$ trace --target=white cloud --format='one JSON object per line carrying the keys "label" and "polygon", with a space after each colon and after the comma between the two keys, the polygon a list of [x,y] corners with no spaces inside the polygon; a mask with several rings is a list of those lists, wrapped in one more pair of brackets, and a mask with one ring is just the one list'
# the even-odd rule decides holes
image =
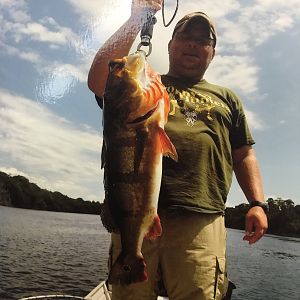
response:
{"label": "white cloud", "polygon": [[117,25],[121,21],[125,21],[129,16],[130,12],[131,0],[100,0],[96,1],[92,0],[66,0],[70,3],[74,10],[79,16],[84,23],[90,20],[94,21],[98,20],[102,23],[109,22],[111,26]]}
{"label": "white cloud", "polygon": [[291,16],[284,14],[280,14],[277,19],[274,23],[275,26],[278,31],[284,31],[292,27],[294,22],[293,18]]}
{"label": "white cloud", "polygon": [[[43,100],[54,102],[70,91],[78,82],[82,83],[86,83],[87,74],[92,55],[86,44],[84,44],[81,36],[73,32],[72,29],[61,25],[56,21],[54,13],[47,16],[42,17],[37,21],[33,21],[30,13],[29,6],[23,1],[1,1],[0,11],[7,12],[1,17],[0,40],[1,52],[5,54],[32,63],[32,65],[40,74],[37,85],[38,97],[43,96]],[[61,56],[53,59],[54,52],[51,53],[51,59],[49,59],[49,50],[36,50],[42,48],[34,47],[38,43],[42,43],[50,50],[55,50],[57,54],[61,50],[71,52],[70,57],[71,64],[61,60]],[[76,65],[72,64],[76,59]]]}
{"label": "white cloud", "polygon": [[258,117],[256,113],[245,108],[244,110],[247,118],[247,122],[248,122],[250,128],[254,130],[264,130],[266,126],[262,120]]}
{"label": "white cloud", "polygon": [[13,37],[16,44],[20,43],[24,40],[44,43],[48,43],[49,47],[58,46],[62,46],[64,47],[70,45],[75,48],[79,45],[79,38],[70,28],[59,25],[54,18],[50,16],[42,17],[36,21],[32,20],[28,6],[22,1],[18,3],[15,1],[11,1],[8,6],[8,1],[0,7],[6,17],[2,16],[1,25],[2,25],[1,34],[2,43],[12,43],[9,39],[9,37]]}
{"label": "white cloud", "polygon": [[7,55],[12,56],[18,57],[19,59],[24,60],[30,62],[34,64],[40,64],[42,61],[42,59],[39,53],[38,53],[34,50],[20,49],[9,45],[3,44],[0,40],[0,46],[2,51],[4,51]]}
{"label": "white cloud", "polygon": [[61,26],[51,17],[45,17],[41,19],[37,22],[31,20],[29,16],[27,20],[23,22],[15,22],[11,20],[5,20],[4,25],[3,31],[6,36],[13,36],[15,43],[19,44],[23,41],[37,42],[49,44],[50,48],[52,45],[62,47],[71,46],[74,48],[76,48],[79,42],[79,38],[71,29],[67,27]]}
{"label": "white cloud", "polygon": [[7,173],[9,175],[14,176],[18,175],[23,176],[27,178],[31,177],[32,176],[28,174],[23,172],[23,171],[16,169],[18,168],[10,167],[1,167],[0,165],[0,170],[3,172]]}
{"label": "white cloud", "polygon": [[28,23],[23,26],[21,26],[16,34],[19,36],[27,37],[31,39],[33,41],[37,41],[51,43],[63,45],[67,43],[67,38],[64,32],[59,31],[55,32],[51,32],[48,28],[38,23],[31,22],[33,23]]}
{"label": "white cloud", "polygon": [[30,21],[30,17],[25,10],[24,12],[20,6],[20,9],[14,9],[16,10],[11,9],[9,10],[9,14],[12,20],[16,22],[20,22],[23,23],[28,22]]}
{"label": "white cloud", "polygon": [[[50,11],[48,16],[33,17],[28,1],[20,0],[0,0],[0,52],[32,63],[32,67],[39,71],[37,90],[39,101],[53,102],[62,97],[79,82],[85,82],[87,71],[92,60],[91,56],[103,43],[129,16],[131,0],[66,0],[72,5],[73,11],[65,12],[66,22],[76,13],[76,20],[82,24],[82,32],[76,33],[71,28],[61,24],[54,11]],[[99,176],[99,187],[94,186],[95,178],[99,172],[98,162],[101,143],[96,133],[89,129],[77,128],[45,109],[42,104],[3,90],[0,93],[0,135],[3,142],[0,146],[0,167],[4,169],[13,166],[15,170],[7,169],[22,174],[30,174],[29,178],[47,188],[60,190],[75,197],[87,195],[89,199],[100,200],[97,195],[89,195],[99,188],[100,194],[102,186],[101,176]],[[170,28],[163,28],[160,11],[157,15],[158,21],[154,29],[153,52],[149,59],[154,68],[163,74],[168,71],[167,44],[176,21],[186,13],[199,10],[207,12],[215,20],[218,34],[217,55],[207,73],[207,79],[211,82],[229,87],[241,95],[242,100],[255,99],[264,91],[259,90],[260,70],[254,57],[257,48],[279,33],[292,31],[294,25],[299,23],[300,9],[300,0],[283,1],[279,0],[240,1],[230,0],[204,0],[200,2],[193,0],[179,2],[179,12]],[[245,110],[251,127],[261,131],[266,126],[257,112]],[[62,55],[60,51],[69,51],[70,61],[62,60],[61,56],[54,57],[55,52],[44,51],[45,47],[56,51],[57,55]],[[166,19],[172,16],[175,4],[167,1]],[[280,123],[284,127],[284,114]],[[270,49],[270,55],[274,55],[274,49]]]}
{"label": "white cloud", "polygon": [[[89,52],[85,51],[80,38],[69,27],[60,26],[52,16],[47,16],[40,19],[39,22],[35,22],[31,19],[30,12],[25,2],[7,1],[1,3],[1,10],[5,10],[8,16],[6,19],[2,16],[0,34],[0,40],[1,52],[7,55],[16,57],[31,63],[34,68],[41,74],[37,84],[37,92],[39,98],[43,97],[43,100],[54,102],[62,97],[67,93],[79,82],[86,82],[88,66],[91,59]],[[42,43],[48,45],[49,49],[57,49],[60,47],[68,48],[74,54],[69,57],[78,57],[76,65],[64,62],[62,62],[60,57],[49,60],[48,51],[37,51],[38,48],[34,46],[36,42]]]}
{"label": "white cloud", "polygon": [[[16,172],[27,175],[30,180],[50,190],[58,190],[72,197],[80,197],[87,198],[88,194],[90,200],[102,200],[102,184],[99,172],[100,164],[99,160],[100,154],[101,140],[98,132],[86,126],[76,127],[64,119],[56,115],[42,105],[24,97],[13,94],[5,90],[0,90],[0,131],[1,141],[0,150],[1,156],[0,167],[3,171],[14,167]],[[99,176],[98,186],[96,177]],[[99,190],[99,194],[94,193]],[[5,164],[9,161],[9,165]]]}
{"label": "white cloud", "polygon": [[259,45],[264,42],[268,40],[273,36],[280,32],[286,31],[292,27],[295,21],[299,19],[300,13],[300,2],[296,0],[297,1],[270,1],[257,1],[251,5],[249,5],[241,10],[240,14],[237,20],[238,25],[242,27],[245,32],[248,36],[248,43],[251,45]]}
{"label": "white cloud", "polygon": [[15,10],[17,8],[23,8],[25,5],[25,0],[0,0],[0,9],[7,8],[11,8],[9,9]]}
{"label": "white cloud", "polygon": [[258,91],[257,84],[257,78],[259,70],[252,58],[248,56],[244,56],[228,55],[227,56],[217,55],[214,60],[208,72],[208,79],[218,84],[226,86],[230,88],[246,95],[250,95]]}
{"label": "white cloud", "polygon": [[300,13],[300,4],[298,0],[291,0],[287,1],[277,0],[255,0],[254,2],[254,6],[263,8],[264,10],[279,11],[292,11],[296,13]]}
{"label": "white cloud", "polygon": [[50,62],[41,57],[39,53],[33,50],[21,49],[0,43],[1,50],[5,52],[7,55],[17,57],[22,60],[32,63],[38,72],[40,74],[36,83],[36,94],[38,99],[42,102],[55,103],[61,99],[71,91],[79,82],[86,84],[89,62],[80,63],[79,61],[77,65],[66,64],[60,61],[56,61]]}

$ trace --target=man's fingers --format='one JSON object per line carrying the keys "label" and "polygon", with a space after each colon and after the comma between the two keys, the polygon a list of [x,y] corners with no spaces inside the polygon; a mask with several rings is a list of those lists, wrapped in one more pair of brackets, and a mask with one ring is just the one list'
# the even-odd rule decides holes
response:
{"label": "man's fingers", "polygon": [[243,240],[247,241],[251,242],[250,241],[254,235],[254,232],[246,231],[245,236],[244,234]]}
{"label": "man's fingers", "polygon": [[[267,230],[259,226],[256,227],[252,229],[254,230],[250,230],[249,227],[246,230],[245,237],[244,235],[243,240],[245,240],[249,242],[249,244],[252,244],[256,242],[265,234],[266,231]],[[249,223],[248,226],[254,226],[254,223],[249,222],[252,224],[250,225]]]}
{"label": "man's fingers", "polygon": [[246,216],[245,229],[246,232],[244,238],[243,236],[243,240],[245,240],[249,242],[249,244],[252,244],[258,241],[265,233],[268,227],[267,217],[261,207],[252,207],[248,212]]}
{"label": "man's fingers", "polygon": [[163,0],[133,0],[132,3],[132,7],[135,8],[149,8],[155,11],[157,11],[161,9]]}
{"label": "man's fingers", "polygon": [[244,235],[243,240],[245,240],[249,241],[252,237],[254,234],[254,222],[252,218],[247,218],[246,216],[245,229],[245,237]]}
{"label": "man's fingers", "polygon": [[247,235],[251,234],[254,230],[254,220],[252,218],[248,218],[248,220],[246,217],[245,229],[246,235]]}
{"label": "man's fingers", "polygon": [[257,229],[249,239],[248,238],[249,244],[252,244],[258,241],[264,234],[264,230],[262,229],[258,230]]}

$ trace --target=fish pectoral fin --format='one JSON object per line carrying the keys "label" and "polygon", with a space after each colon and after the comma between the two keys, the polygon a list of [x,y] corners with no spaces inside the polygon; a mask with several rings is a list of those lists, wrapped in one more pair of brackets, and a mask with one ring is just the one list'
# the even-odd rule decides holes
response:
{"label": "fish pectoral fin", "polygon": [[162,234],[162,229],[159,216],[157,215],[156,215],[153,220],[153,222],[149,228],[148,232],[146,233],[145,238],[150,240],[154,240],[159,236]]}
{"label": "fish pectoral fin", "polygon": [[177,162],[178,160],[178,155],[175,147],[165,132],[160,126],[158,132],[159,132],[160,140],[162,148],[163,155],[171,158],[175,161]]}

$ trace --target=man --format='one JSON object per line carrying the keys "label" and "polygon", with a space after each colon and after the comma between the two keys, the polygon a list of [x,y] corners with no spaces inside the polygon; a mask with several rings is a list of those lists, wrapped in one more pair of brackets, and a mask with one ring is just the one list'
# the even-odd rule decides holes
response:
{"label": "man", "polygon": [[[246,217],[246,232],[244,239],[251,244],[260,239],[267,229],[267,224],[261,178],[258,165],[252,145],[254,142],[249,131],[242,106],[237,96],[229,89],[208,83],[203,77],[207,68],[214,57],[217,38],[214,24],[206,14],[199,12],[184,16],[176,25],[171,39],[168,45],[169,55],[169,72],[161,78],[170,96],[171,108],[165,130],[177,149],[179,161],[175,162],[165,157],[163,164],[163,174],[159,204],[159,213],[164,234],[155,241],[144,240],[142,251],[147,265],[148,281],[127,286],[113,285],[113,300],[153,300],[157,298],[158,290],[158,282],[163,281],[170,300],[196,300],[221,299],[225,297],[228,284],[226,269],[226,230],[224,224],[224,213],[226,201],[234,171],[240,186],[251,205]],[[140,21],[145,12],[144,1],[133,1],[131,17],[101,48],[96,55],[89,73],[88,84],[100,102],[104,91],[108,72],[108,61],[127,55],[142,25]],[[118,256],[121,246],[119,236],[112,234],[112,262]],[[154,0],[146,2],[152,11],[159,11],[162,0]]]}

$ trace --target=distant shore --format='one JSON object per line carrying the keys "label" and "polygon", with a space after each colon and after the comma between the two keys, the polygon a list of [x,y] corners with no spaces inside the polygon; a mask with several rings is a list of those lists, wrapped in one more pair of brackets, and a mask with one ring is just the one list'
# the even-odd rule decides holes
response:
{"label": "distant shore", "polygon": [[3,172],[0,172],[0,205],[20,208],[40,210],[76,213],[95,214],[99,214],[101,203],[94,201],[88,201],[81,198],[74,199],[57,191],[52,192],[41,188],[24,177],[19,175],[17,176],[11,176]]}
{"label": "distant shore", "polygon": [[[12,176],[0,171],[0,205],[5,206],[20,208],[61,212],[92,214],[99,215],[101,207],[101,202],[83,200],[82,198],[71,198],[57,191],[54,192],[43,189],[32,183],[26,178],[22,176]],[[274,199],[270,197],[267,201],[270,209],[268,216],[269,227],[267,233],[277,235],[295,237],[300,238],[300,205],[295,206],[294,202],[290,199],[285,200],[280,198]],[[227,228],[244,230],[245,216],[249,208],[249,204],[243,203],[237,206],[226,208],[225,215],[225,224]]]}

